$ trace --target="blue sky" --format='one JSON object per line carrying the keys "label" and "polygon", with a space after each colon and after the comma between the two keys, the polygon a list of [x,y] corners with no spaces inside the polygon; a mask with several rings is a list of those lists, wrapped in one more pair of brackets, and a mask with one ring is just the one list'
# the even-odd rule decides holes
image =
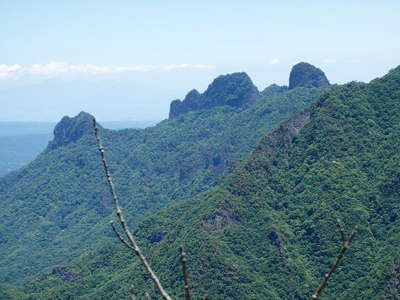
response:
{"label": "blue sky", "polygon": [[384,74],[390,69],[400,64],[400,17],[400,1],[233,1],[74,1],[15,1],[1,0],[0,5],[0,96],[0,102],[4,101],[6,109],[0,112],[0,121],[55,121],[64,115],[86,110],[96,115],[100,120],[161,119],[167,117],[169,101],[182,97],[193,87],[203,91],[217,75],[239,71],[246,71],[260,90],[271,83],[286,84],[291,66],[300,61],[307,61],[323,69],[332,83],[342,83],[354,80],[367,81]]}

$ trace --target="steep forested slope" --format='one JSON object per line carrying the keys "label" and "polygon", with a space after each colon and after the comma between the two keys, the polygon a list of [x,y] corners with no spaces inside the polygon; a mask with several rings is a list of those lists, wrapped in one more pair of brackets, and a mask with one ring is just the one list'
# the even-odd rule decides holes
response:
{"label": "steep forested slope", "polygon": [[[400,153],[400,66],[382,78],[367,84],[355,82],[333,88],[301,113],[293,117],[263,139],[252,155],[240,163],[218,186],[203,194],[162,211],[141,223],[136,233],[151,262],[170,293],[182,299],[182,281],[177,254],[178,245],[186,245],[194,290],[197,295],[209,295],[211,299],[308,299],[340,247],[340,239],[335,227],[335,220],[340,217],[348,229],[357,224],[360,230],[342,264],[324,292],[324,299],[399,299],[400,252]],[[132,253],[115,241],[114,246],[107,245],[32,281],[24,287],[33,299],[53,299],[57,297],[79,299],[126,299],[131,291],[140,296],[146,291],[154,292],[150,279],[142,273],[142,268]]]}
{"label": "steep forested slope", "polygon": [[[260,95],[246,74],[241,73],[222,76],[206,90],[202,99],[208,105],[195,111],[182,114],[171,120],[166,120],[153,127],[141,130],[131,129],[116,131],[102,130],[105,145],[108,150],[112,171],[124,205],[135,224],[146,216],[173,201],[193,196],[215,185],[237,159],[242,158],[253,150],[261,137],[294,112],[298,111],[322,93],[323,89],[300,87],[289,91],[285,88],[275,92]],[[0,281],[17,283],[43,269],[59,263],[66,262],[109,238],[111,234],[107,225],[112,205],[107,187],[104,182],[91,127],[91,116],[84,112],[73,118],[66,117],[56,126],[55,137],[46,150],[31,164],[0,179]],[[218,99],[218,105],[209,105],[210,101]],[[240,80],[240,89],[231,89]],[[225,105],[239,99],[237,105]],[[246,95],[252,98],[245,102]]]}

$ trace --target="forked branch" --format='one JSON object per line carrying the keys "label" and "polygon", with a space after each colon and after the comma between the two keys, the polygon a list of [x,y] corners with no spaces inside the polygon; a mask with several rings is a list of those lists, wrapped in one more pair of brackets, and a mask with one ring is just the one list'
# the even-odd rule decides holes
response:
{"label": "forked branch", "polygon": [[343,257],[346,251],[348,250],[350,243],[358,232],[357,225],[352,231],[346,241],[344,238],[344,232],[343,227],[338,219],[337,223],[337,226],[339,230],[343,243],[341,249],[337,255],[334,262],[329,270],[324,276],[320,284],[311,298],[312,300],[318,299],[321,293],[326,286],[328,282],[332,275],[335,271]]}
{"label": "forked branch", "polygon": [[110,223],[113,231],[118,238],[124,245],[130,249],[134,250],[134,249],[120,234],[117,230],[115,226],[113,221]]}
{"label": "forked branch", "polygon": [[156,287],[159,292],[164,300],[173,300],[167,293],[162,286],[158,278],[150,266],[146,258],[137,244],[132,234],[129,229],[126,221],[122,212],[112,179],[107,162],[105,157],[104,148],[101,141],[98,130],[97,123],[95,118],[93,118],[93,124],[94,132],[98,149],[101,155],[102,164],[105,172],[106,177],[110,191],[115,207],[117,216],[125,234],[128,240],[129,241],[125,241],[120,234],[116,230],[114,226],[113,229],[122,243],[132,249],[139,258],[143,265],[146,271],[155,284]]}

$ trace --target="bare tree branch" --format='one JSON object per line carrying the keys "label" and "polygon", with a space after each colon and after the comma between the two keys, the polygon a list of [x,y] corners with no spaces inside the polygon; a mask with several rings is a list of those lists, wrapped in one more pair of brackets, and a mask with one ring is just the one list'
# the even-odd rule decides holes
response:
{"label": "bare tree branch", "polygon": [[134,250],[134,248],[121,236],[115,227],[113,220],[110,224],[112,228],[113,231],[120,241],[127,247]]}
{"label": "bare tree branch", "polygon": [[132,234],[129,229],[126,221],[123,215],[121,207],[119,203],[115,189],[105,156],[104,149],[101,140],[99,136],[97,124],[96,120],[93,116],[93,126],[98,149],[101,155],[101,158],[106,177],[112,197],[115,206],[116,212],[124,232],[127,238],[135,253],[141,261],[145,269],[152,279],[161,295],[164,300],[173,300],[167,293],[162,286],[158,278],[150,266],[146,258],[143,254],[141,250],[138,246]]}
{"label": "bare tree branch", "polygon": [[312,295],[311,299],[316,300],[314,299],[318,299],[322,291],[325,287],[327,283],[338,266],[346,251],[348,250],[350,243],[358,232],[357,225],[352,231],[347,240],[344,241],[342,246],[341,249],[336,257],[335,261],[332,265],[330,269],[325,275],[323,279],[313,295]]}
{"label": "bare tree branch", "polygon": [[184,279],[184,286],[185,296],[185,300],[191,300],[192,298],[191,290],[190,287],[189,283],[189,279],[186,262],[187,262],[186,257],[186,255],[184,251],[183,246],[180,246],[179,249],[181,265],[182,265],[182,271]]}

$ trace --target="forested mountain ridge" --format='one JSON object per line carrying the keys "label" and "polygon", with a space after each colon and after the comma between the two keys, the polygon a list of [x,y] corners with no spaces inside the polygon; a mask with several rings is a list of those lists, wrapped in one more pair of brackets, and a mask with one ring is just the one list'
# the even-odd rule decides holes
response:
{"label": "forested mountain ridge", "polygon": [[[178,99],[171,102],[170,107],[169,119],[173,119],[181,115],[189,112],[217,106],[227,105],[235,107],[241,107],[253,104],[260,96],[258,91],[247,74],[243,72],[229,74],[219,76],[210,84],[205,92],[201,94],[196,90],[191,90],[182,101]],[[329,81],[323,71],[308,63],[301,62],[293,66],[289,78],[289,87],[274,84],[266,88],[260,95],[271,96],[276,93],[299,87],[313,87],[317,88],[326,87],[330,85]]]}
{"label": "forested mountain ridge", "polygon": [[[134,225],[145,217],[174,201],[194,196],[214,186],[231,167],[235,161],[249,154],[256,146],[260,138],[292,114],[300,110],[324,92],[324,89],[300,87],[289,91],[285,89],[270,95],[261,95],[248,101],[253,104],[238,107],[227,105],[207,106],[197,111],[185,113],[171,120],[166,120],[153,127],[142,129],[130,129],[115,131],[104,129],[102,133],[111,163],[111,169],[126,211],[131,214]],[[83,113],[73,118],[66,117],[57,125],[54,139],[43,153],[29,165],[0,179],[0,281],[18,283],[44,269],[69,260],[101,244],[111,236],[108,226],[112,205],[107,187],[104,182],[95,144],[89,125],[90,115]],[[255,96],[247,89],[240,89],[231,94],[231,99],[243,99],[244,95]],[[232,86],[224,80],[224,84],[218,85],[221,91],[213,87],[211,95],[230,95],[223,88]]]}
{"label": "forested mountain ridge", "polygon": [[[263,139],[251,156],[236,165],[235,169],[223,179],[221,184],[205,193],[155,214],[140,224],[135,233],[143,245],[151,263],[170,293],[176,298],[181,298],[183,293],[177,251],[180,244],[186,247],[194,293],[198,295],[208,294],[211,299],[308,299],[340,247],[340,237],[335,228],[335,220],[340,217],[348,229],[357,224],[360,230],[342,264],[325,290],[322,299],[398,299],[400,292],[399,280],[400,276],[400,180],[400,66],[385,76],[368,84],[354,82],[341,86],[335,86],[304,110],[293,117]],[[60,266],[58,271],[43,275],[25,285],[25,291],[34,299],[53,299],[57,297],[84,299],[126,299],[132,291],[140,297],[146,291],[153,292],[153,286],[149,278],[143,274],[137,259],[116,240],[114,246],[106,245],[101,249],[84,256],[70,264]],[[64,274],[74,275],[69,280]]]}

